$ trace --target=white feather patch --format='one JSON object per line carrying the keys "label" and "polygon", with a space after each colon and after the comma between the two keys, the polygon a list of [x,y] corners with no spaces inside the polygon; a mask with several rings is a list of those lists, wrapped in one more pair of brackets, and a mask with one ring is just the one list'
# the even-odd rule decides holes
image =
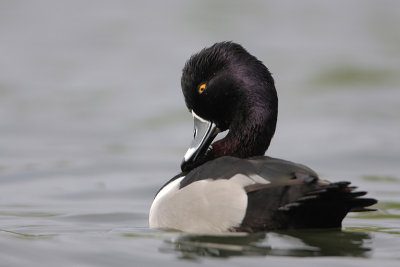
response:
{"label": "white feather patch", "polygon": [[255,181],[244,180],[245,176],[239,177],[236,175],[230,179],[226,179],[214,180],[210,179],[197,181],[179,190],[179,185],[184,177],[175,180],[166,186],[159,192],[154,200],[150,210],[149,223],[151,228],[156,228],[177,229],[185,232],[200,233],[217,233],[229,231],[231,228],[239,226],[245,215],[247,207],[247,195],[243,187],[248,183],[252,183]]}

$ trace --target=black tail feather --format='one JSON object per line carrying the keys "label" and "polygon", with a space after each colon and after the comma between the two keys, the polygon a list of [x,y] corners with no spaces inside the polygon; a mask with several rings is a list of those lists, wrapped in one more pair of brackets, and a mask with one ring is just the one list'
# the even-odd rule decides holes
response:
{"label": "black tail feather", "polygon": [[361,198],[367,193],[364,191],[355,191],[357,187],[349,186],[351,182],[339,182],[326,184],[318,183],[307,184],[303,183],[284,185],[265,187],[259,190],[248,192],[248,209],[242,224],[238,229],[248,231],[259,231],[294,228],[334,228],[341,227],[342,220],[349,211],[372,211],[368,207],[378,202],[374,199],[370,198]]}

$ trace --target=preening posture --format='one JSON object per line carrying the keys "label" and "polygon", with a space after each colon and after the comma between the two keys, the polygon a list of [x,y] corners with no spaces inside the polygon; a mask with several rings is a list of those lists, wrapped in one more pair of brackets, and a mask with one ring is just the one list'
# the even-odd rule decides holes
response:
{"label": "preening posture", "polygon": [[[366,208],[376,203],[375,199],[362,197],[367,192],[355,191],[356,187],[350,186],[350,182],[339,182],[333,183],[319,179],[318,175],[308,167],[288,161],[264,156],[274,134],[278,115],[278,100],[273,78],[265,65],[238,44],[231,42],[221,42],[204,49],[190,58],[184,66],[181,83],[186,104],[194,119],[194,139],[185,155],[181,166],[182,172],[174,177],[159,190],[150,209],[149,223],[152,228],[174,229],[194,233],[216,233],[232,231],[257,232],[279,229],[308,228],[324,228],[341,227],[342,220],[349,211],[370,211]],[[223,139],[212,143],[217,134],[227,130],[229,131]]]}

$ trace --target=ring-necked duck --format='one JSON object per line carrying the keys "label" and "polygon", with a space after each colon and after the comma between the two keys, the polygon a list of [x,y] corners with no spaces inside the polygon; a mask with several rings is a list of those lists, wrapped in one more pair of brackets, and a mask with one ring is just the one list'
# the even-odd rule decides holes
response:
{"label": "ring-necked duck", "polygon": [[[251,232],[293,228],[319,228],[340,227],[343,219],[349,211],[368,211],[367,207],[376,203],[375,199],[361,198],[366,192],[356,192],[349,182],[337,182],[333,183],[319,179],[317,174],[306,166],[279,159],[263,156],[269,145],[275,131],[278,111],[278,100],[273,78],[263,63],[249,53],[241,46],[232,42],[221,42],[204,49],[190,58],[184,66],[181,82],[182,89],[187,107],[194,117],[194,139],[185,155],[181,166],[182,172],[174,177],[159,190],[151,206],[149,218],[150,227],[173,229],[189,232],[204,233],[214,233],[232,231],[240,231]],[[211,144],[218,133],[229,129],[228,134],[222,139]]]}

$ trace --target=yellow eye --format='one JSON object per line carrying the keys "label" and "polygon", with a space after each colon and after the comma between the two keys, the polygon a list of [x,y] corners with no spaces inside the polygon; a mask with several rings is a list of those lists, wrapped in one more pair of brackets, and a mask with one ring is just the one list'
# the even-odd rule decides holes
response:
{"label": "yellow eye", "polygon": [[199,94],[201,94],[205,91],[206,87],[206,84],[202,84],[200,85],[198,90]]}

